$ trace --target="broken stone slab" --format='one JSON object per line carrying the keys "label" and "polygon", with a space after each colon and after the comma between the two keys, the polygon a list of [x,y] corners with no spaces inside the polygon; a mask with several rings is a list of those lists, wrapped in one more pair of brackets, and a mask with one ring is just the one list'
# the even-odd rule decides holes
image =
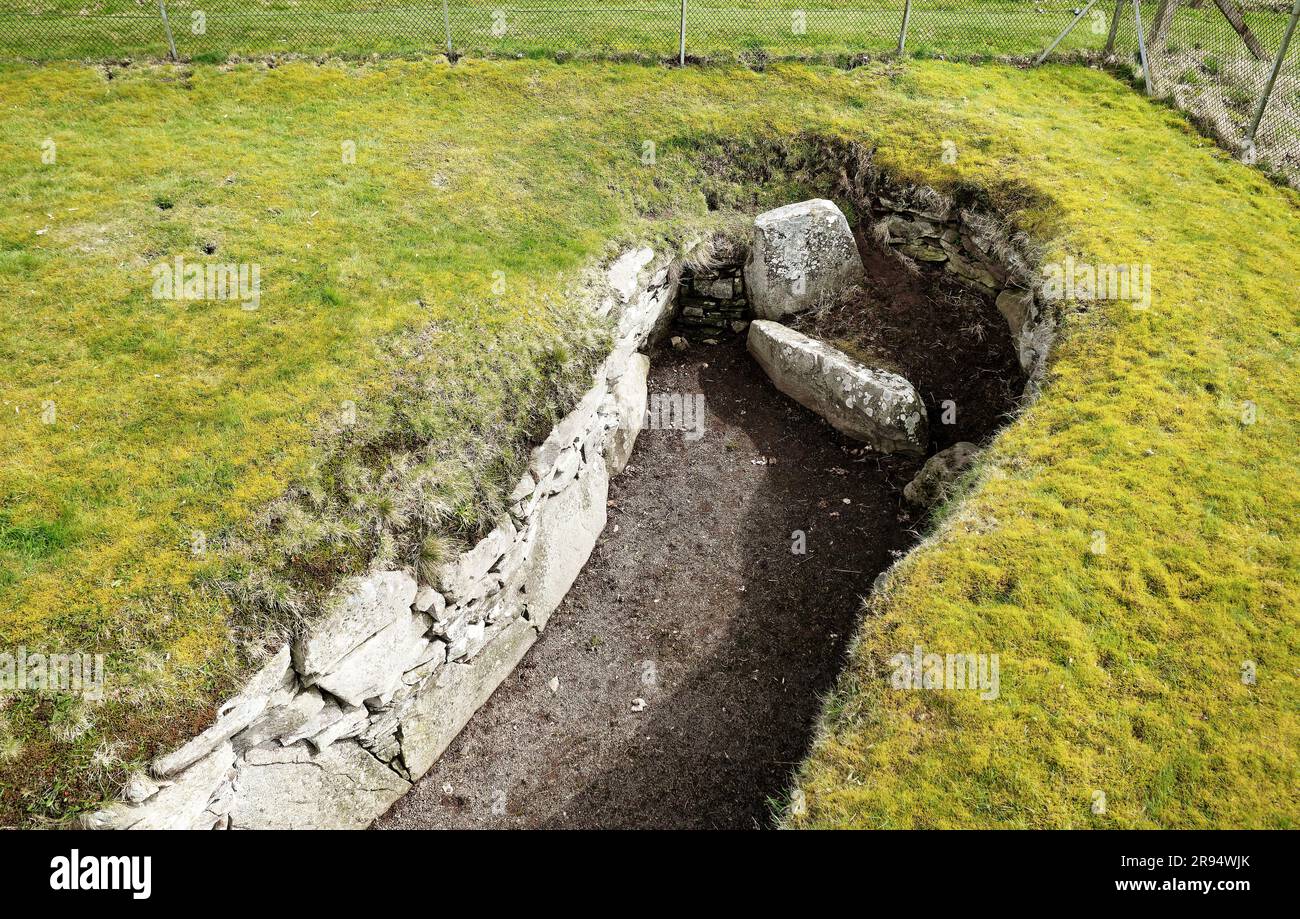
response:
{"label": "broken stone slab", "polygon": [[621,255],[611,264],[607,274],[607,281],[623,303],[628,303],[638,291],[641,271],[654,260],[654,251],[649,248],[640,248],[630,250]]}
{"label": "broken stone slab", "polygon": [[517,534],[513,520],[504,515],[496,521],[493,529],[469,549],[439,567],[436,587],[448,602],[460,602],[476,595],[482,596],[481,583],[513,542]]}
{"label": "broken stone slab", "polygon": [[121,802],[83,818],[82,825],[89,829],[183,829],[206,828],[204,814],[209,802],[227,779],[236,756],[230,741],[224,741],[183,771],[170,783],[163,783],[158,791],[137,807]]}
{"label": "broken stone slab", "polygon": [[436,639],[431,641],[422,656],[411,669],[403,673],[402,678],[403,684],[409,686],[418,685],[432,675],[447,659],[447,644],[441,640]]}
{"label": "broken stone slab", "polygon": [[410,784],[353,741],[341,741],[316,752],[304,745],[251,750],[234,783],[235,797],[229,813],[231,828],[248,829],[363,829],[410,788]]}
{"label": "broken stone slab", "polygon": [[889,214],[880,221],[876,226],[887,231],[890,243],[914,243],[918,240],[926,237],[937,238],[941,232],[940,227],[933,223],[919,219],[913,220],[899,214]]}
{"label": "broken stone slab", "polygon": [[309,744],[319,751],[323,750],[339,740],[356,736],[363,732],[369,723],[370,711],[366,706],[343,708],[341,717],[322,731],[307,738]]}
{"label": "broken stone slab", "polygon": [[625,306],[619,318],[616,351],[631,345],[632,350],[661,341],[670,327],[673,312],[670,307],[676,295],[677,285],[670,282],[670,266],[665,258],[660,266],[651,269],[650,276],[644,288]]}
{"label": "broken stone slab", "polygon": [[931,507],[946,499],[950,487],[976,460],[981,450],[971,442],[959,442],[930,457],[913,479],[904,489],[904,497],[910,503],[923,507]]}
{"label": "broken stone slab", "polygon": [[648,395],[649,358],[642,354],[636,354],[631,357],[628,369],[619,378],[609,395],[602,410],[612,421],[613,427],[605,445],[604,456],[610,475],[616,475],[622,472],[630,457],[636,439],[645,423]]}
{"label": "broken stone slab", "polygon": [[448,641],[447,660],[454,661],[472,656],[478,652],[484,644],[487,624],[483,619],[473,621],[463,620],[456,623],[448,631]]}
{"label": "broken stone slab", "polygon": [[815,199],[774,209],[759,215],[754,224],[754,241],[744,268],[744,278],[752,309],[759,318],[779,319],[836,298],[848,287],[865,282],[865,272],[855,239],[845,216],[833,202],[823,199]]}
{"label": "broken stone slab", "polygon": [[540,629],[544,629],[550,615],[562,600],[587,561],[607,521],[607,505],[609,477],[604,460],[598,456],[581,473],[574,485],[548,500],[538,512],[537,534],[525,571],[525,589],[529,619]]}
{"label": "broken stone slab", "polygon": [[436,620],[446,605],[446,601],[444,597],[430,586],[424,586],[418,591],[413,604],[415,610],[422,613],[428,613]]}
{"label": "broken stone slab", "polygon": [[759,320],[751,324],[747,340],[748,348],[779,390],[828,420],[836,429],[883,452],[923,455],[928,445],[928,425],[924,404],[912,385],[899,375],[869,367],[828,345],[773,321]]}
{"label": "broken stone slab", "polygon": [[413,666],[430,642],[424,635],[433,623],[431,617],[408,609],[391,623],[344,658],[327,673],[317,678],[316,685],[352,706],[361,705],[365,699],[386,694],[400,685],[402,673]]}
{"label": "broken stone slab", "polygon": [[235,749],[242,751],[296,732],[311,722],[326,705],[324,697],[314,689],[308,689],[294,694],[283,703],[269,708],[260,718],[234,738]]}
{"label": "broken stone slab", "polygon": [[150,766],[154,775],[163,778],[172,776],[206,756],[223,743],[247,727],[264,711],[274,694],[294,682],[290,664],[290,651],[287,644],[255,673],[238,695],[221,706],[213,724],[203,732],[173,752],[156,758]]}
{"label": "broken stone slab", "polygon": [[126,783],[123,790],[123,798],[130,803],[139,804],[150,798],[160,790],[160,785],[144,773],[138,771],[131,774]]}
{"label": "broken stone slab", "polygon": [[902,254],[919,261],[938,263],[947,261],[948,254],[940,247],[923,242],[900,245],[899,250]]}
{"label": "broken stone slab", "polygon": [[949,257],[943,268],[949,272],[975,286],[983,293],[992,294],[996,289],[999,283],[998,279],[983,266],[968,259],[962,251],[954,249],[949,251]]}
{"label": "broken stone slab", "polygon": [[286,747],[295,745],[303,741],[324,734],[340,722],[351,717],[360,707],[341,704],[338,700],[331,698],[325,700],[323,705],[314,716],[295,731],[282,735],[279,739],[279,744]]}
{"label": "broken stone slab", "polygon": [[416,699],[410,710],[401,720],[401,745],[404,762],[411,775],[418,778],[428,770],[475,713],[516,666],[537,639],[537,631],[527,620],[515,619],[490,638],[480,655],[471,663],[451,663],[441,669],[431,686]]}
{"label": "broken stone slab", "polygon": [[409,615],[418,587],[414,578],[406,571],[376,571],[352,580],[330,600],[326,614],[310,625],[307,631],[293,643],[293,659],[295,667],[306,678],[311,679],[329,672],[345,657],[370,638],[394,622]]}

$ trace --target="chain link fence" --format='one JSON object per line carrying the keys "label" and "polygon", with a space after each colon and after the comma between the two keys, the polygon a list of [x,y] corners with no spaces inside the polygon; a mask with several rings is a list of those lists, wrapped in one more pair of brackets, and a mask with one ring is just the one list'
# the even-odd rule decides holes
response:
{"label": "chain link fence", "polygon": [[29,60],[174,58],[202,62],[277,54],[355,56],[442,53],[485,56],[623,57],[671,61],[738,60],[755,67],[775,59],[808,58],[841,63],[893,54],[1033,61],[1044,58],[1107,61],[1130,68],[1153,95],[1171,98],[1231,150],[1300,186],[1300,39],[1288,41],[1300,12],[1300,0],[1019,0],[577,0],[577,5],[561,0],[203,0],[0,0],[0,58]]}

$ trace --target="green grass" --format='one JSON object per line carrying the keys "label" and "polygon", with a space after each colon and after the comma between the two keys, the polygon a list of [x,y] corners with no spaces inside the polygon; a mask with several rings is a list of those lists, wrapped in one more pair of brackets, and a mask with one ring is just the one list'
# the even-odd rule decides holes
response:
{"label": "green grass", "polygon": [[[436,51],[445,48],[447,33],[441,4],[400,0],[173,0],[166,5],[179,56],[204,61],[271,53],[368,55]],[[673,0],[616,0],[577,6],[550,0],[513,4],[484,0],[450,0],[448,18],[455,50],[477,55],[632,54],[674,59],[678,51],[681,5]],[[902,20],[902,0],[692,0],[687,7],[687,47],[690,54],[727,59],[743,53],[782,57],[893,52]],[[154,5],[133,0],[9,0],[0,6],[0,58],[157,58],[167,55],[165,32]],[[916,0],[909,29],[909,50],[917,55],[1024,56],[1039,53],[1073,18],[1072,3],[1019,0]],[[1238,55],[1245,50],[1216,9],[1181,10],[1172,37],[1174,45],[1216,47]],[[1110,12],[1102,5],[1065,40],[1060,51],[1099,51],[1105,44]],[[1246,19],[1274,49],[1286,17],[1275,11],[1251,9]],[[1131,6],[1120,33],[1120,49],[1135,50]],[[200,35],[196,33],[195,10],[205,14]]]}
{"label": "green grass", "polygon": [[[990,129],[1007,119],[1019,129],[993,143],[994,158],[964,158],[960,178],[979,184],[995,180],[1000,162],[1052,196],[1062,234],[1051,248],[1152,264],[1156,305],[1147,313],[1120,304],[1096,304],[1067,323],[1044,398],[1000,436],[963,502],[951,506],[928,541],[901,564],[864,623],[849,669],[827,703],[821,739],[800,773],[805,811],[788,820],[794,826],[929,827],[1294,827],[1300,819],[1297,653],[1300,648],[1300,483],[1296,474],[1299,266],[1292,254],[1300,232],[1296,196],[1260,189],[1237,168],[1205,156],[1173,115],[1149,123],[1138,102],[1095,94],[1069,103],[1069,124],[1036,104],[1044,98],[1027,83],[1013,93],[997,78],[970,82],[954,67],[916,70],[918,96],[964,95],[966,110],[990,112]],[[959,691],[908,692],[889,689],[890,657],[917,644],[937,653],[1000,653],[1001,697],[991,704]],[[1255,686],[1240,679],[1244,660],[1258,667]],[[1106,794],[1105,814],[1090,812],[1093,792]],[[1079,89],[1091,78],[1061,73],[1062,83]],[[1094,531],[1105,533],[1104,555],[1091,552]],[[1254,423],[1246,423],[1245,403],[1258,406]]]}
{"label": "green grass", "polygon": [[[0,709],[0,823],[54,819],[112,794],[126,769],[196,730],[262,647],[312,613],[322,591],[370,563],[417,563],[474,534],[523,466],[528,442],[569,405],[606,341],[568,291],[583,267],[624,241],[682,240],[741,211],[828,191],[847,140],[879,145],[878,161],[903,177],[941,186],[978,185],[1052,249],[1156,265],[1157,307],[1147,316],[1102,306],[1072,321],[1046,398],[1000,440],[981,490],[916,557],[884,616],[871,619],[804,780],[812,824],[1085,824],[1090,789],[1107,788],[1112,824],[1280,824],[1295,820],[1296,394],[1297,199],[1219,153],[1177,117],[1098,71],[918,64],[843,71],[798,66],[672,71],[625,64],[383,62],[112,69],[58,66],[0,68],[0,296],[10,308],[0,317],[0,646],[107,653],[111,698],[98,705],[15,694]],[[946,699],[889,699],[869,677],[869,662],[912,639],[1002,653],[1004,697],[996,707]],[[262,307],[250,313],[234,302],[153,300],[150,267],[176,257],[259,264]],[[1104,559],[1083,552],[1092,529],[1110,534]],[[1243,399],[1259,404],[1259,423],[1244,429],[1235,419]],[[1259,686],[1233,682],[1245,658],[1259,662]],[[941,165],[942,140],[957,143],[958,165]],[[641,165],[644,140],[656,142],[657,165]],[[56,141],[57,163],[41,163],[45,139]],[[342,141],[356,143],[356,164],[342,162]],[[207,552],[191,552],[194,532],[207,534]]]}

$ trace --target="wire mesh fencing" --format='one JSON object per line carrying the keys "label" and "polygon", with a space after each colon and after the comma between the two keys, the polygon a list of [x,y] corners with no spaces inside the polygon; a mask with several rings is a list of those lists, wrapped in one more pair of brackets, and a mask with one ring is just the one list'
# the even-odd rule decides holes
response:
{"label": "wire mesh fencing", "polygon": [[1300,39],[1285,43],[1300,11],[1300,0],[861,0],[576,0],[324,0],[0,0],[0,58],[35,60],[176,58],[200,62],[278,54],[354,56],[439,53],[483,56],[636,57],[669,61],[740,60],[750,64],[793,57],[843,61],[894,54],[1034,61],[1047,50],[1054,59],[1104,59],[1131,68],[1136,79],[1149,81],[1153,95],[1170,96],[1231,149],[1300,185]]}

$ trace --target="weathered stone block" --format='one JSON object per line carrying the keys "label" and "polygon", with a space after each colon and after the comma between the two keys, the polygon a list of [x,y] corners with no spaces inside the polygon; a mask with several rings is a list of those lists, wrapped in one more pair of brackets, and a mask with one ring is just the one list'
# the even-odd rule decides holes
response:
{"label": "weathered stone block", "polygon": [[923,455],[928,445],[927,415],[922,400],[908,381],[893,373],[868,367],[830,346],[772,321],[761,320],[751,323],[747,340],[748,348],[780,391],[827,419],[837,429],[882,451]]}
{"label": "weathered stone block", "polygon": [[264,748],[250,751],[234,783],[235,796],[229,814],[233,829],[364,829],[411,786],[354,741],[341,741],[317,752],[304,745],[282,748]]}
{"label": "weathered stone block", "polygon": [[425,773],[522,658],[537,639],[537,630],[526,620],[517,619],[512,621],[491,637],[478,657],[470,663],[450,663],[440,669],[432,686],[416,699],[410,710],[401,720],[401,743],[404,762],[411,775],[417,778]]}
{"label": "weathered stone block", "polygon": [[913,479],[904,489],[904,496],[907,501],[922,507],[930,507],[945,499],[949,488],[977,460],[980,450],[974,443],[960,442],[931,456]]}
{"label": "weathered stone block", "polygon": [[855,240],[845,217],[832,202],[821,198],[781,207],[761,214],[755,220],[755,237],[744,270],[744,278],[752,309],[759,318],[776,319],[802,311],[839,295],[845,288],[865,281],[865,273]]}

